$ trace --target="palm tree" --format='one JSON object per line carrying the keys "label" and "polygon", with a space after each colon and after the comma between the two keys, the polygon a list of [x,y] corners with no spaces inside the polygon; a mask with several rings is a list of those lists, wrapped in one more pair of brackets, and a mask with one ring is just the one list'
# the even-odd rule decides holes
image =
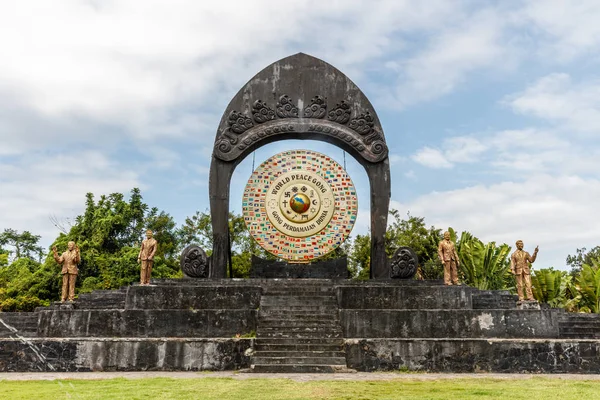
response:
{"label": "palm tree", "polygon": [[[495,242],[490,242],[486,244],[468,232],[462,232],[460,239],[456,245],[457,251],[460,261],[460,265],[459,270],[463,277],[463,282],[468,285],[476,287],[483,290],[491,290],[506,289],[511,285],[507,282],[512,282],[512,278],[510,272],[510,265],[508,257],[511,247],[506,244],[497,246]],[[450,227],[451,240],[456,241],[456,232]]]}

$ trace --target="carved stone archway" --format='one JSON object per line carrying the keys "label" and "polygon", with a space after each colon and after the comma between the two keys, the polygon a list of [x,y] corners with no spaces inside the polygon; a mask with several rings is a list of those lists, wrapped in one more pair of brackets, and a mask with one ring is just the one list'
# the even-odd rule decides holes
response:
{"label": "carved stone archway", "polygon": [[252,151],[271,142],[290,139],[320,140],[334,144],[352,155],[366,170],[370,184],[371,210],[371,278],[389,278],[388,262],[385,251],[385,236],[391,188],[388,150],[378,117],[367,97],[348,77],[331,65],[319,59],[299,52],[269,65],[245,84],[230,102],[221,119],[215,140],[210,171],[209,191],[213,232],[213,252],[211,258],[211,278],[224,278],[227,274],[227,266],[230,259],[230,249],[228,224],[230,183],[235,167]]}

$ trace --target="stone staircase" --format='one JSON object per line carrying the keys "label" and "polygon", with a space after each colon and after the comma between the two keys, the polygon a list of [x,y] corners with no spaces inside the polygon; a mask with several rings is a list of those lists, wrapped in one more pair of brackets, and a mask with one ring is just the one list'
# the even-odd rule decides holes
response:
{"label": "stone staircase", "polygon": [[565,313],[559,317],[559,337],[566,339],[600,339],[600,314],[583,314]]}
{"label": "stone staircase", "polygon": [[508,291],[500,290],[482,290],[472,294],[472,305],[473,309],[516,309],[518,298],[518,296],[510,294]]}
{"label": "stone staircase", "polygon": [[312,373],[349,372],[354,371],[347,368],[342,331],[339,318],[337,297],[331,280],[310,279],[312,280],[276,281],[267,283],[261,298],[256,338],[253,359],[251,363],[251,372],[277,372],[286,373],[303,372]]}

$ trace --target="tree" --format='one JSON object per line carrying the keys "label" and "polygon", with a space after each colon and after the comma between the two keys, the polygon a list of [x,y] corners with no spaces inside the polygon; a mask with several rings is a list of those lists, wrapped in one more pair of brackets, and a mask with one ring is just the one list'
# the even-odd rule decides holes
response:
{"label": "tree", "polygon": [[348,257],[348,263],[351,276],[361,280],[365,280],[369,279],[370,267],[370,253],[371,241],[369,235],[357,235],[355,239],[352,241]]}
{"label": "tree", "polygon": [[24,257],[40,261],[43,252],[42,247],[38,245],[38,243],[41,237],[38,235],[34,235],[28,231],[24,231],[21,233],[13,229],[5,229],[0,235],[0,246],[10,246],[14,248],[14,260]]}
{"label": "tree", "polygon": [[[274,259],[274,257],[257,244],[250,234],[246,227],[244,219],[242,215],[229,212],[229,226],[232,254],[232,261],[229,273],[231,277],[242,278],[249,278],[252,255],[268,259]],[[203,248],[209,256],[212,252],[213,238],[211,219],[210,213],[197,211],[192,217],[188,217],[176,233],[183,248],[191,244],[196,244]]]}
{"label": "tree", "polygon": [[0,247],[0,268],[5,266],[8,265],[8,258],[9,254],[8,250],[6,250]]}
{"label": "tree", "polygon": [[589,251],[584,247],[576,250],[576,255],[568,255],[566,259],[566,264],[572,268],[570,272],[571,276],[576,277],[580,272],[583,264],[592,265],[594,260],[600,260],[600,246],[596,246]]}
{"label": "tree", "polygon": [[[419,259],[418,276],[424,279],[436,279],[441,277],[443,272],[441,263],[438,259],[437,252],[437,246],[442,237],[441,230],[434,227],[427,228],[423,217],[415,217],[408,214],[406,219],[402,219],[397,210],[391,210],[390,214],[393,218],[386,232],[386,253],[390,258],[398,248],[404,246],[411,247],[416,253]],[[354,276],[360,279],[368,279],[370,272],[370,235],[357,235],[348,250],[349,258],[349,269],[355,272]]]}
{"label": "tree", "polygon": [[584,264],[582,265],[580,273],[576,279],[577,284],[581,297],[579,305],[581,311],[585,312],[600,313],[600,263],[594,261],[592,265]]}
{"label": "tree", "polygon": [[[176,232],[176,224],[170,215],[155,208],[150,208],[144,203],[139,189],[134,188],[128,201],[120,192],[101,196],[96,203],[92,193],[86,194],[86,207],[84,213],[76,218],[68,233],[61,233],[52,244],[61,249],[66,249],[68,241],[73,240],[80,246],[81,256],[77,288],[79,293],[98,289],[109,289],[131,284],[139,280],[140,268],[137,259],[140,244],[146,229],[152,229],[159,243],[154,261],[153,278],[172,278],[181,276],[178,260],[179,241]],[[36,305],[43,305],[57,298],[60,291],[60,276],[61,268],[48,252],[42,264],[27,257],[22,257],[0,270],[0,309],[11,311],[31,311]],[[27,256],[34,254],[39,237],[26,232],[19,234],[12,230],[6,230],[3,238],[18,239],[18,254]],[[11,245],[16,242],[6,242]]]}
{"label": "tree", "polygon": [[411,248],[416,252],[419,261],[418,272],[418,276],[423,279],[440,279],[443,275],[443,268],[438,256],[438,246],[443,237],[441,229],[437,229],[433,226],[427,229],[423,217],[417,217],[407,214],[407,219],[402,219],[397,210],[390,210],[393,220],[386,233],[386,253],[391,257],[398,247],[406,246]]}
{"label": "tree", "polygon": [[[515,281],[510,272],[509,254],[511,247],[506,244],[496,246],[496,242],[490,242],[486,244],[468,232],[462,232],[461,237],[456,245],[457,251],[460,261],[459,272],[463,277],[463,282],[468,285],[484,290],[490,290],[505,289],[512,285],[508,283]],[[451,240],[456,240],[456,233],[450,227]]]}
{"label": "tree", "polygon": [[74,224],[67,235],[61,234],[54,245],[64,248],[69,240],[75,240],[81,249],[81,258],[79,278],[86,290],[117,288],[139,280],[139,267],[137,260],[140,245],[146,229],[152,229],[159,244],[153,265],[153,278],[174,277],[180,275],[176,254],[179,245],[176,233],[176,224],[170,215],[155,208],[150,208],[144,203],[140,190],[133,188],[128,202],[120,192],[101,196],[95,203],[93,193],[86,194],[86,208],[83,214],[77,217]]}
{"label": "tree", "polygon": [[552,307],[556,307],[565,308],[569,310],[575,309],[581,296],[576,297],[570,296],[573,291],[572,277],[565,271],[560,271],[551,268],[545,269],[535,270],[531,277],[532,281],[532,289],[535,299],[540,302],[549,304]]}

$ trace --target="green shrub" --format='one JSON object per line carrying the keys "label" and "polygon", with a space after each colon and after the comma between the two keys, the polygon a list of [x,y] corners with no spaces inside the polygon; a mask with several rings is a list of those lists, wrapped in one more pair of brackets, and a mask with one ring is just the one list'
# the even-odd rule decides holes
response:
{"label": "green shrub", "polygon": [[34,311],[36,307],[48,306],[50,302],[46,300],[42,300],[36,297],[32,296],[20,296],[12,298],[8,298],[0,303],[0,311],[7,312],[29,312]]}

